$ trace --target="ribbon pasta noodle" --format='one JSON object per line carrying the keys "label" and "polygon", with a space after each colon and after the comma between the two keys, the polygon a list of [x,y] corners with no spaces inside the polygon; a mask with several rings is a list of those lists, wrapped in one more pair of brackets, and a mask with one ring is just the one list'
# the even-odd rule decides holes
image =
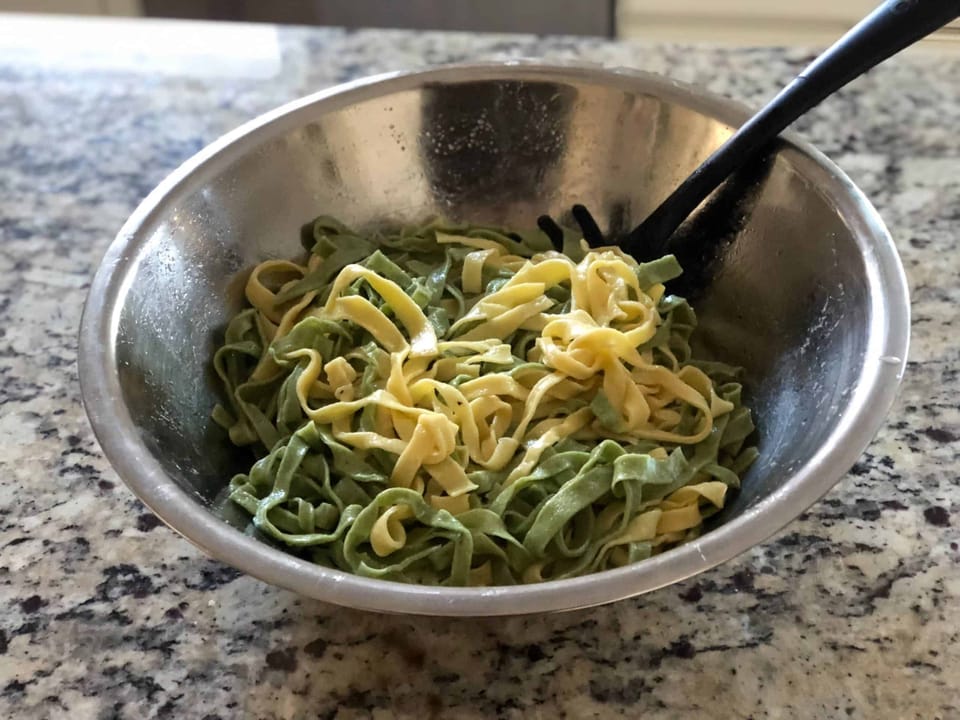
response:
{"label": "ribbon pasta noodle", "polygon": [[235,445],[252,447],[256,460],[248,472],[231,479],[229,499],[249,513],[258,532],[310,560],[366,576],[426,584],[499,585],[565,578],[633,563],[696,537],[757,455],[745,442],[755,426],[742,402],[737,368],[691,358],[689,339],[697,320],[686,300],[667,294],[664,284],[682,272],[672,255],[642,265],[613,246],[593,249],[569,237],[561,254],[543,236],[437,224],[365,236],[323,216],[305,233],[306,263],[268,259],[253,270],[245,287],[249,306],[232,319],[213,361],[229,401],[212,413]]}

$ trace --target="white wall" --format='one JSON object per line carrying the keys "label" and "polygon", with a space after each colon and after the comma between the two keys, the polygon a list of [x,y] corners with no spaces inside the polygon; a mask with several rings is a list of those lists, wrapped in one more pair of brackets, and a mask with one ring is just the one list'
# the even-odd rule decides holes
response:
{"label": "white wall", "polygon": [[[834,40],[880,4],[879,0],[618,0],[618,29],[621,37],[636,37],[683,42],[710,42],[722,44],[826,44]],[[949,30],[939,33],[929,44],[960,49],[960,22],[954,22]]]}
{"label": "white wall", "polygon": [[140,15],[140,0],[0,0],[0,11],[31,13],[54,13],[116,15]]}

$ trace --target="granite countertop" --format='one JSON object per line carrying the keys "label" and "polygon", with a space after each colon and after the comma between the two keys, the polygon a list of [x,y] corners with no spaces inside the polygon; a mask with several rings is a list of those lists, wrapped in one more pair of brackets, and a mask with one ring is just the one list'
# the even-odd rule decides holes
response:
{"label": "granite countertop", "polygon": [[719,569],[644,597],[590,610],[542,617],[462,621],[373,615],[327,606],[263,584],[207,558],[144,509],[113,473],[91,434],[80,403],[76,364],[76,334],[85,292],[100,255],[129,212],[164,175],[208,141],[261,111],[313,90],[372,72],[468,59],[537,56],[633,66],[688,80],[757,106],[809,59],[809,51],[711,49],[573,39],[214,26],[204,35],[188,24],[73,22],[45,26],[0,20],[0,621],[0,718],[247,718],[280,719],[388,717],[941,718],[960,718],[960,452],[960,351],[954,324],[960,293],[960,139],[960,57],[913,53],[876,70],[803,121],[799,129],[852,175],[884,215],[902,253],[913,294],[913,343],[903,390],[885,427],[849,475],[825,498],[776,537]]}

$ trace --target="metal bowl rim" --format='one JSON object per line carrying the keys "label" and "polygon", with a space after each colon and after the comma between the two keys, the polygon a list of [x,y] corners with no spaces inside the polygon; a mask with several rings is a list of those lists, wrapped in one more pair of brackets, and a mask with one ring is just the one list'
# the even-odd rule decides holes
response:
{"label": "metal bowl rim", "polygon": [[123,300],[152,227],[174,197],[241,157],[246,149],[295,125],[301,111],[323,112],[430,83],[506,80],[585,82],[650,94],[716,118],[734,128],[752,115],[745,106],[692,85],[643,71],[575,62],[547,63],[530,60],[444,65],[429,70],[389,72],[338,85],[287,103],[246,123],[218,139],[179,166],[140,203],[106,251],[90,287],[80,326],[78,363],[83,403],[95,435],[112,466],[135,495],[170,527],[210,555],[264,581],[327,602],[374,611],[430,615],[487,616],[570,610],[619,600],[681,581],[741,554],[778,531],[830,490],[861,454],[880,427],[894,399],[907,361],[910,315],[907,279],[892,239],[877,211],[848,177],[823,154],[791,133],[784,136],[792,165],[842,209],[866,263],[875,326],[870,330],[865,368],[838,425],[825,445],[775,492],[697,540],[637,564],[571,579],[528,585],[485,588],[427,587],[361,577],[301,560],[247,536],[218,519],[175,483],[144,445],[123,402],[117,369],[115,342]]}

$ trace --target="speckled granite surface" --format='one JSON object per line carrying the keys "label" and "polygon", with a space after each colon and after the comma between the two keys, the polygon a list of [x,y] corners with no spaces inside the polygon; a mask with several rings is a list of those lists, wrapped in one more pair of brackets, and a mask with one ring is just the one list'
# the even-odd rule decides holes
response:
{"label": "speckled granite surface", "polygon": [[808,58],[802,51],[696,49],[589,41],[281,29],[275,56],[272,34],[225,44],[233,60],[179,62],[165,40],[136,46],[126,31],[85,24],[66,42],[0,44],[0,666],[0,718],[385,718],[389,717],[940,718],[960,718],[960,409],[960,350],[954,325],[960,294],[960,60],[914,55],[877,70],[803,122],[800,129],[848,171],[880,208],[901,248],[914,293],[914,335],[909,370],[895,412],[868,452],[831,494],[767,544],[712,572],[633,601],[581,612],[538,618],[465,621],[373,616],[322,605],[261,584],[209,559],[158,523],[119,482],[93,440],[78,399],[75,335],[87,283],[104,248],[139,199],[174,166],[217,135],[262,111],[308,91],[370,72],[456,60],[522,55],[591,60],[664,72],[757,105]]}

